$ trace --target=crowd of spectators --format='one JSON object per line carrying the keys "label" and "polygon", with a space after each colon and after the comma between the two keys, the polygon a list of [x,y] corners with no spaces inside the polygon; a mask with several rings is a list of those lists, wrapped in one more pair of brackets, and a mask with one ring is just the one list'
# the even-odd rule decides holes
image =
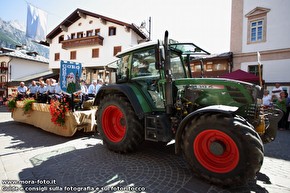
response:
{"label": "crowd of spectators", "polygon": [[275,106],[280,109],[283,113],[283,117],[281,119],[278,124],[278,129],[281,130],[289,130],[290,114],[289,116],[290,108],[290,98],[288,95],[288,94],[287,90],[283,90],[283,89],[279,83],[276,83],[274,88],[272,90],[270,95],[269,89],[264,91],[263,99],[263,103],[264,107],[268,108],[269,107]]}

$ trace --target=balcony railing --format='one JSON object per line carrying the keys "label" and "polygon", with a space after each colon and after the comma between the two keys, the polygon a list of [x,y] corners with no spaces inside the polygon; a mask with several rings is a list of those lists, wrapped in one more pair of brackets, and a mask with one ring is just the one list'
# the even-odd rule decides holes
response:
{"label": "balcony railing", "polygon": [[105,39],[101,36],[97,35],[95,36],[90,36],[79,38],[77,38],[65,40],[62,41],[62,48],[65,49],[71,48],[84,46],[99,45],[103,45],[103,39]]}

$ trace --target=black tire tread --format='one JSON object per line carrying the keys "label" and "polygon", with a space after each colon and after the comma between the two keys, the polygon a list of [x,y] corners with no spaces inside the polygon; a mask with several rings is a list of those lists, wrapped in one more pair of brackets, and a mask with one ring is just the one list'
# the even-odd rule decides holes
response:
{"label": "black tire tread", "polygon": [[[134,152],[138,147],[144,140],[144,131],[143,126],[141,122],[137,117],[130,103],[126,97],[120,94],[111,94],[104,96],[100,103],[97,114],[97,126],[104,143],[107,147],[110,150],[115,152],[122,153]],[[107,105],[111,105],[109,104],[113,104],[117,106],[122,110],[124,111],[124,115],[126,116],[126,126],[127,124],[126,134],[123,140],[117,143],[112,142],[108,139],[103,131],[101,120],[102,114]]]}
{"label": "black tire tread", "polygon": [[[184,131],[182,137],[183,141],[182,146],[183,154],[186,160],[196,175],[214,184],[219,185],[225,186],[232,185],[239,185],[244,184],[248,181],[255,178],[257,174],[261,168],[263,161],[264,155],[264,151],[263,144],[259,136],[250,125],[246,121],[246,120],[238,116],[233,117],[223,114],[208,113],[195,118],[187,125]],[[242,157],[237,166],[234,170],[225,174],[217,174],[207,170],[199,164],[197,164],[197,160],[194,160],[193,156],[192,145],[193,141],[189,141],[191,135],[199,131],[195,131],[201,126],[205,123],[212,123],[213,127],[216,127],[216,125],[220,125],[222,127],[228,128],[227,134],[230,134],[230,136],[235,138],[236,143],[239,143],[238,147],[239,147],[240,154]],[[222,132],[224,130],[219,128]]]}

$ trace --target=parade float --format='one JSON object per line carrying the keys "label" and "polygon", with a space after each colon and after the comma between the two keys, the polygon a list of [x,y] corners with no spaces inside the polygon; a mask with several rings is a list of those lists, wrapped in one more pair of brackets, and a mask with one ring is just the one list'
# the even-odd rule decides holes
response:
{"label": "parade float", "polygon": [[49,102],[41,103],[35,98],[24,98],[20,100],[15,96],[8,101],[8,107],[12,112],[12,117],[15,121],[24,123],[29,124],[44,130],[61,136],[70,137],[74,135],[76,131],[81,130],[84,132],[94,132],[96,124],[95,117],[96,112],[97,108],[93,106],[91,100],[84,102],[84,108],[80,110],[75,110],[74,105],[79,102],[79,99],[74,99],[75,93],[80,90],[80,82],[78,74],[81,74],[81,70],[82,68],[80,63],[76,63],[64,61],[61,61],[60,76],[60,86],[63,93],[62,93],[61,97],[53,97]]}

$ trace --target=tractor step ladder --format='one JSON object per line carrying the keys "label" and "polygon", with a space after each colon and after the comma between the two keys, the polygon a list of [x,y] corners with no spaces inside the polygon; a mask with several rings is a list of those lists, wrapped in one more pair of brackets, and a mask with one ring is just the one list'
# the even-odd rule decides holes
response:
{"label": "tractor step ladder", "polygon": [[145,140],[154,141],[158,141],[157,138],[157,117],[155,116],[146,116],[145,121]]}

